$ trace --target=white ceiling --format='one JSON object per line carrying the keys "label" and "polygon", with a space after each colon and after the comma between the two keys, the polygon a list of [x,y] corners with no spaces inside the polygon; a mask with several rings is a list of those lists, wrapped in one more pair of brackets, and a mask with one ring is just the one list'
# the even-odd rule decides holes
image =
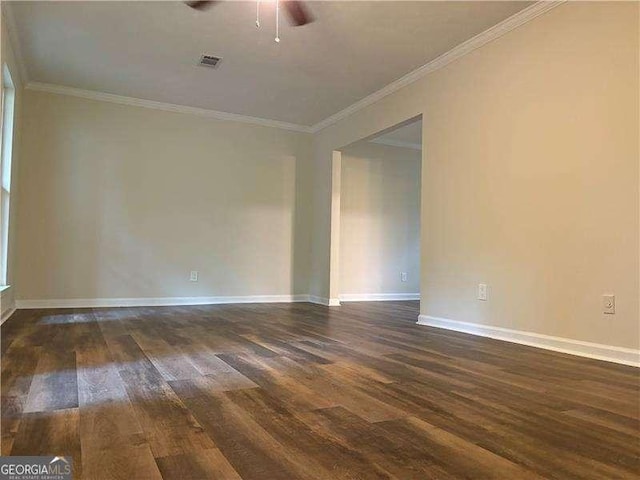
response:
{"label": "white ceiling", "polygon": [[[255,28],[255,2],[223,2],[204,12],[195,11],[180,2],[116,2],[86,1],[60,2],[42,1],[12,2],[12,11],[30,81],[54,84],[144,99],[202,108],[310,126],[345,108],[526,7],[530,2],[495,1],[405,2],[400,1],[308,2],[317,22],[292,29],[285,20],[281,25],[281,43],[274,43],[274,3],[262,1],[262,29]],[[225,57],[216,70],[196,65],[202,53]]]}

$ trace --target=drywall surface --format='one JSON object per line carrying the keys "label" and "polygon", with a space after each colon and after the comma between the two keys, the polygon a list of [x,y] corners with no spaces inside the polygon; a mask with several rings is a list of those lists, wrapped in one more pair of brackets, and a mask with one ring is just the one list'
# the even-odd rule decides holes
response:
{"label": "drywall surface", "polygon": [[[25,95],[24,154],[21,171],[18,279],[18,300],[276,295],[307,294],[310,216],[305,210],[310,202],[298,197],[307,191],[311,135],[270,128],[27,90]],[[191,270],[199,271],[199,282],[189,282]]]}
{"label": "drywall surface", "polygon": [[[418,150],[383,145],[367,142],[360,142],[342,151],[340,251],[340,294],[376,294],[419,293],[420,283],[420,176],[421,154]],[[402,281],[401,273],[406,273],[406,281]]]}
{"label": "drywall surface", "polygon": [[[482,324],[636,349],[640,344],[639,223],[639,4],[634,2],[568,2],[319,132],[314,139],[314,215],[312,293],[327,296],[331,290],[328,262],[330,240],[331,152],[412,117],[423,115],[421,314],[440,318]],[[602,314],[602,294],[616,294],[616,315]],[[478,283],[488,284],[488,301],[477,301]]]}

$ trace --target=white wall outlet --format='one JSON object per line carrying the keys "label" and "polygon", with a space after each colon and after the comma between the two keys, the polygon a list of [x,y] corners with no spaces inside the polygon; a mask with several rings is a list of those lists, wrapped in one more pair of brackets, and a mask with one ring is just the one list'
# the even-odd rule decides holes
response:
{"label": "white wall outlet", "polygon": [[197,282],[198,280],[198,271],[191,271],[189,280],[192,282]]}
{"label": "white wall outlet", "polygon": [[407,282],[408,277],[407,272],[401,272],[401,282]]}
{"label": "white wall outlet", "polygon": [[485,284],[479,284],[478,287],[478,300],[485,301],[487,300],[487,285]]}
{"label": "white wall outlet", "polygon": [[615,296],[611,294],[606,294],[602,296],[603,300],[603,313],[606,314],[615,314]]}

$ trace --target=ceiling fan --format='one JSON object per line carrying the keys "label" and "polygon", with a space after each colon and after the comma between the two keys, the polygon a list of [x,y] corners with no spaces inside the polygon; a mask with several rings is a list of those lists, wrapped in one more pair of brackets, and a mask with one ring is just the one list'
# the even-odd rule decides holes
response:
{"label": "ceiling fan", "polygon": [[[297,26],[302,26],[310,23],[314,20],[307,7],[303,1],[291,0],[281,0],[277,3],[281,3],[286,11],[292,25]],[[196,1],[186,1],[185,3],[192,8],[203,11],[220,2],[221,1],[207,0],[200,0]],[[259,23],[257,20],[257,24],[259,27]]]}

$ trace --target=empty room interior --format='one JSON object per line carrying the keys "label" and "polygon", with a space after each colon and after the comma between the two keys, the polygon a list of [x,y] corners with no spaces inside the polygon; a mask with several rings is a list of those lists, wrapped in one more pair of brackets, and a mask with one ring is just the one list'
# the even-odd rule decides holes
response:
{"label": "empty room interior", "polygon": [[2,88],[0,234],[1,444],[0,479],[268,480],[640,479],[640,2],[634,1],[4,1],[0,2]]}

